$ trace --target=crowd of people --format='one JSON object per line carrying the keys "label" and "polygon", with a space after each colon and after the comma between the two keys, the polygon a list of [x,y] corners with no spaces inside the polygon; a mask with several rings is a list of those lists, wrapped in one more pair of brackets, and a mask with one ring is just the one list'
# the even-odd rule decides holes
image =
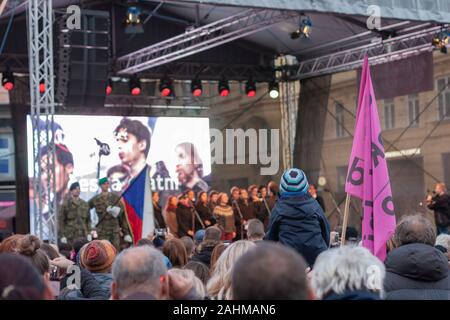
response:
{"label": "crowd of people", "polygon": [[[384,263],[362,246],[355,228],[349,228],[345,234],[346,246],[340,246],[335,232],[331,231],[314,187],[309,184],[303,170],[293,168],[284,172],[278,185],[272,181],[266,186],[251,186],[246,189],[234,187],[227,193],[214,191],[197,193],[190,189],[178,196],[170,196],[164,209],[159,206],[158,193],[153,193],[155,232],[134,243],[113,244],[106,235],[92,240],[75,233],[75,238],[67,238],[57,246],[48,244],[33,235],[12,235],[0,241],[0,299],[43,299],[82,300],[86,299],[145,300],[179,299],[188,300],[269,300],[273,299],[326,300],[435,299],[450,300],[450,235],[443,232],[437,236],[435,224],[420,214],[409,214],[402,217],[387,247],[388,253]],[[429,204],[436,207],[437,199],[430,199]],[[441,223],[439,231],[445,231]]]}

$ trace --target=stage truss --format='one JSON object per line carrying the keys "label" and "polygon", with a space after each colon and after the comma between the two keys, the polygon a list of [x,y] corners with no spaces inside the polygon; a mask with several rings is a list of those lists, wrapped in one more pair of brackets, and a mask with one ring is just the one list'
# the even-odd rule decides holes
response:
{"label": "stage truss", "polygon": [[189,30],[182,34],[126,55],[118,59],[120,66],[119,74],[133,74],[195,54],[263,30],[279,22],[298,17],[298,13],[291,11],[268,10],[264,9],[249,9],[228,17],[200,27]]}
{"label": "stage truss", "polygon": [[[30,210],[34,213],[31,217],[31,231],[43,240],[47,240],[51,243],[57,243],[57,204],[55,170],[55,143],[53,131],[55,106],[54,101],[53,41],[52,35],[53,19],[52,0],[28,0],[28,7],[27,16],[28,27],[30,98],[31,119],[33,132],[33,177],[32,181],[33,195],[29,198],[32,203]],[[39,83],[45,83],[45,91],[40,94]]]}

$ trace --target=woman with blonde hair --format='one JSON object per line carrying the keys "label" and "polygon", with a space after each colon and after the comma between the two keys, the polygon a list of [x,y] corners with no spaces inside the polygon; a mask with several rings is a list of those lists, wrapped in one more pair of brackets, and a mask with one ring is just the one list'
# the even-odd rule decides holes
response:
{"label": "woman with blonde hair", "polygon": [[217,260],[212,271],[212,276],[207,285],[207,294],[211,299],[224,300],[231,300],[231,286],[232,268],[236,262],[242,255],[255,246],[253,242],[246,240],[240,240],[229,245]]}

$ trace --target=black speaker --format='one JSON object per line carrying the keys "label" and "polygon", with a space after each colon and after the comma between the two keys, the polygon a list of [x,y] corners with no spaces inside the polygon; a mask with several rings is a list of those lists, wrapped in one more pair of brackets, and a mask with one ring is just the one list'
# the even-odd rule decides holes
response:
{"label": "black speaker", "polygon": [[80,29],[69,29],[66,22],[68,16],[64,15],[58,19],[58,54],[56,86],[56,95],[57,101],[61,103],[66,107],[91,107],[96,108],[104,106],[105,96],[105,90],[107,82],[110,60],[110,27],[111,29],[109,12],[105,11],[91,10],[81,10],[80,22]]}

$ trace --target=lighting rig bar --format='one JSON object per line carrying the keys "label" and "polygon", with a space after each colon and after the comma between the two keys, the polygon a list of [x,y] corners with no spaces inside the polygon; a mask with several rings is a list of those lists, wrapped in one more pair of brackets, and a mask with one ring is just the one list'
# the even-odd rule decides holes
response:
{"label": "lighting rig bar", "polygon": [[232,16],[219,20],[204,26],[187,31],[183,34],[174,37],[126,55],[119,58],[120,67],[119,74],[133,74],[204,51],[263,30],[279,22],[298,17],[298,13],[295,12],[263,9],[249,9]]}
{"label": "lighting rig bar", "polygon": [[290,78],[291,80],[300,79],[304,79],[316,76],[338,72],[354,69],[361,65],[366,54],[368,55],[371,65],[383,63],[406,58],[415,55],[432,50],[432,40],[436,34],[444,27],[437,26],[387,39],[355,48],[316,57],[306,60],[300,62],[294,75]]}

